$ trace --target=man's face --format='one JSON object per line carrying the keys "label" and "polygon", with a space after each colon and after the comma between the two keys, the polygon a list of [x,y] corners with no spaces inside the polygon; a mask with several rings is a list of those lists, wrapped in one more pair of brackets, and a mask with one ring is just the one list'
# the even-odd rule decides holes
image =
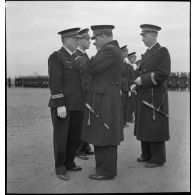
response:
{"label": "man's face", "polygon": [[124,58],[128,56],[128,49],[126,48],[122,50],[122,54]]}
{"label": "man's face", "polygon": [[100,51],[101,48],[97,46],[95,42],[94,41],[94,45],[96,48],[97,52]]}
{"label": "man's face", "polygon": [[154,33],[149,33],[151,32],[142,34],[142,40],[147,47],[149,47],[154,43],[156,36]]}
{"label": "man's face", "polygon": [[95,38],[94,46],[95,45],[97,46],[95,47],[102,48],[103,47],[104,43],[103,37],[101,35],[97,35]]}
{"label": "man's face", "polygon": [[79,39],[75,37],[71,37],[68,42],[69,42],[70,49],[73,51],[75,51],[78,46],[79,42]]}
{"label": "man's face", "polygon": [[136,62],[136,58],[138,57],[135,56],[131,56],[133,57],[128,58],[130,62],[131,64],[132,62],[132,64]]}
{"label": "man's face", "polygon": [[80,43],[79,44],[85,49],[89,49],[90,45],[91,41],[90,43],[90,38],[82,38],[81,40],[80,38]]}

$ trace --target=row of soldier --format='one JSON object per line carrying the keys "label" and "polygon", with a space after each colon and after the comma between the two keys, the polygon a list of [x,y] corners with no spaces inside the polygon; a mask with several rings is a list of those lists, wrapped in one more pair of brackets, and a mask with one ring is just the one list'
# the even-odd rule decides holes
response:
{"label": "row of soldier", "polygon": [[39,88],[48,88],[49,80],[48,76],[19,76],[12,79],[10,77],[8,78],[7,79],[7,87],[10,87],[8,88],[15,86],[13,87],[19,88],[17,87],[22,87]]}
{"label": "row of soldier", "polygon": [[[38,79],[37,76],[24,76],[26,77],[20,76],[20,77],[16,77],[13,79],[10,78],[12,77],[7,78],[7,87],[28,87],[47,88],[48,88],[49,79],[48,76],[40,76]],[[183,73],[177,72],[178,73],[171,72],[168,81],[168,89],[172,91],[181,91],[190,90],[190,73],[181,72]],[[136,60],[136,64],[139,68],[139,64],[140,60],[138,60],[137,62]],[[129,60],[129,55],[128,58]],[[136,74],[136,71],[135,72]]]}
{"label": "row of soldier", "polygon": [[[7,79],[7,87],[23,87],[48,88],[49,80],[48,76],[38,76],[40,77],[34,76],[19,76],[12,79],[9,76]],[[181,91],[190,90],[190,73],[182,72],[171,72],[168,81],[168,89],[172,91]],[[137,74],[138,67],[139,69],[140,60],[134,62],[136,58],[135,52],[128,54],[128,56],[126,50],[126,46],[123,50],[123,46],[122,48],[122,52],[124,50],[124,56],[125,54],[127,57],[125,61],[127,62],[125,63],[130,63],[130,61],[133,61],[134,66],[133,67],[133,71],[131,67],[129,71],[132,73],[128,74],[130,77],[131,75],[130,82]],[[124,77],[128,75],[126,74],[125,74],[121,76],[125,76]],[[122,84],[122,89],[124,88]],[[136,63],[136,67],[135,65]]]}

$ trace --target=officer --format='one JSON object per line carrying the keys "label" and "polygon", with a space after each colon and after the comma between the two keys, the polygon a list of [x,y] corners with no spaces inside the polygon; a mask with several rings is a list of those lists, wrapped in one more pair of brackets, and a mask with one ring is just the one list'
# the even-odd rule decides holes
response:
{"label": "officer", "polygon": [[[91,38],[88,32],[89,32],[89,29],[87,28],[80,31],[79,32],[80,37],[79,44],[75,52],[75,55],[78,56],[82,56],[88,59],[89,61],[89,58],[86,52],[87,48],[88,50],[90,46],[90,38]],[[88,156],[86,155],[90,155],[94,153],[92,152],[89,144],[85,142],[81,141],[81,142],[77,150],[77,157],[81,159],[86,160],[88,159]],[[81,76],[82,84],[84,95],[84,101],[86,102],[88,90],[89,88],[90,77],[85,72],[81,72]],[[83,111],[83,115],[84,117],[84,113]]]}
{"label": "officer", "polygon": [[179,78],[179,87],[181,91],[186,90],[187,86],[187,74],[183,72],[182,72]]}
{"label": "officer", "polygon": [[138,69],[136,62],[137,56],[136,57],[136,52],[131,52],[133,53],[129,53],[128,56],[127,56],[131,66],[131,68],[132,66],[134,71]]}
{"label": "officer", "polygon": [[141,147],[142,155],[136,160],[139,162],[147,162],[145,167],[150,168],[158,167],[163,166],[166,161],[165,142],[170,139],[169,130],[168,107],[167,81],[169,77],[171,64],[170,60],[170,56],[167,48],[163,47],[157,42],[157,38],[158,32],[161,28],[157,26],[148,24],[144,24],[140,26],[142,30],[141,34],[143,42],[148,48],[142,59],[140,66],[140,76],[135,80],[133,85],[131,87],[132,92],[137,88],[136,106],[135,125],[134,134],[137,139],[141,141]]}
{"label": "officer", "polygon": [[7,80],[8,83],[8,87],[11,88],[11,80],[10,76]]}
{"label": "officer", "polygon": [[95,44],[98,50],[100,47],[100,49],[96,56],[91,59],[86,64],[88,73],[91,77],[89,92],[89,94],[87,98],[87,102],[89,110],[85,113],[84,122],[84,127],[82,132],[81,139],[86,142],[91,143],[94,145],[96,167],[96,173],[89,176],[91,179],[100,180],[104,180],[113,179],[117,174],[117,147],[124,138],[122,124],[122,101],[120,91],[121,73],[121,69],[123,61],[123,57],[118,43],[116,40],[113,40],[113,35],[112,31],[115,27],[112,25],[96,25],[91,27],[93,34],[92,39],[95,39]]}
{"label": "officer", "polygon": [[187,89],[190,91],[191,77],[190,72],[188,72],[187,77]]}
{"label": "officer", "polygon": [[[128,59],[130,64],[129,69],[129,80],[130,84],[129,85],[133,84],[131,83],[137,78],[135,78],[136,76],[137,66],[135,62],[136,62],[136,57],[137,59],[136,52],[131,52],[133,53],[128,54]],[[135,103],[135,95],[134,93],[130,93],[132,94],[128,97],[127,104],[128,114],[130,121],[130,123],[134,123],[134,119]]]}
{"label": "officer", "polygon": [[128,55],[128,49],[126,44],[125,46],[121,47],[121,49],[123,57],[123,62],[121,72],[121,83],[122,99],[123,116],[123,127],[128,127],[128,123],[127,125],[128,120],[127,115],[128,117],[128,106],[127,102],[128,100],[128,96],[130,96],[130,87],[129,82],[130,84],[129,79],[129,66],[127,57]]}
{"label": "officer", "polygon": [[176,75],[176,72],[175,74],[174,72],[170,74],[171,82],[171,87],[173,91],[177,90],[178,86],[178,79]]}
{"label": "officer", "polygon": [[15,87],[18,87],[18,77],[15,77],[14,84],[15,82]]}
{"label": "officer", "polygon": [[80,71],[77,68],[76,63],[72,55],[78,46],[78,42],[79,36],[78,32],[81,28],[73,28],[59,32],[63,45],[60,50],[56,51],[49,56],[48,62],[49,82],[49,86],[51,93],[51,97],[49,102],[49,106],[51,109],[51,116],[54,130],[53,135],[54,146],[55,168],[56,174],[59,178],[64,180],[68,180],[69,178],[66,173],[66,171],[78,171],[82,169],[80,166],[76,166],[74,160],[80,139],[81,130],[82,122],[82,114],[81,110],[83,109],[83,95],[81,79]]}

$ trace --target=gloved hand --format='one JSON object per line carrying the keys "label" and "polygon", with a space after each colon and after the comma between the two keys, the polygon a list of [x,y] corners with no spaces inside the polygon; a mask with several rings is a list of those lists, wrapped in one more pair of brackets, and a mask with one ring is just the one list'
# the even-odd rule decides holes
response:
{"label": "gloved hand", "polygon": [[130,86],[130,91],[133,93],[137,94],[136,89],[137,91],[137,85],[135,83]]}
{"label": "gloved hand", "polygon": [[65,118],[67,115],[66,107],[64,106],[60,106],[62,107],[57,107],[57,113],[58,117],[63,118]]}

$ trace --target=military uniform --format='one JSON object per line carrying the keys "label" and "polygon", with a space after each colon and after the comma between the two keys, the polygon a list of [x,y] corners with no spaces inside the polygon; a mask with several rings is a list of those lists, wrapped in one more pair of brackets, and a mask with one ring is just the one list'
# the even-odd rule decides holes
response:
{"label": "military uniform", "polygon": [[181,73],[180,77],[179,78],[179,87],[181,91],[186,90],[187,86],[188,86],[187,75],[186,73]]}
{"label": "military uniform", "polygon": [[121,86],[122,96],[122,100],[123,116],[123,126],[125,125],[127,121],[131,120],[130,119],[128,120],[128,106],[131,106],[129,105],[128,104],[128,93],[130,90],[130,69],[129,65],[125,60],[122,65],[121,72]]}
{"label": "military uniform", "polygon": [[[113,177],[117,175],[117,147],[124,138],[122,126],[122,119],[121,115],[122,109],[122,101],[120,92],[121,72],[121,67],[123,62],[123,58],[117,41],[115,40],[110,42],[109,42],[103,46],[96,56],[89,61],[87,69],[87,72],[91,77],[89,92],[87,99],[87,102],[93,109],[104,121],[108,125],[109,131],[100,121],[100,119],[95,117],[95,115],[88,111],[85,113],[84,122],[84,127],[82,132],[81,139],[86,142],[90,143],[94,145],[96,165],[96,170],[97,174],[106,177]],[[98,36],[101,32],[106,33],[107,29],[101,30],[106,26],[101,25],[99,26],[93,26],[91,27],[95,36]],[[96,179],[101,178],[97,176],[91,176],[92,179]]]}
{"label": "military uniform", "polygon": [[[88,101],[87,100],[87,96],[89,88],[90,78],[90,76],[85,73],[85,72],[81,70],[81,77],[83,90],[84,96],[84,102]],[[84,154],[84,155],[88,153],[89,155],[91,151],[91,149],[89,143],[88,143],[81,141],[81,142],[77,150],[77,155]],[[84,52],[82,52],[78,47],[77,50],[75,52],[75,56],[81,56],[87,59],[88,61],[89,59],[88,55]],[[84,117],[84,110],[83,112],[83,119]]]}
{"label": "military uniform", "polygon": [[[130,61],[131,56],[132,57],[136,57],[136,52],[131,52],[133,53],[128,54],[128,58],[130,63],[128,65],[128,74],[129,80],[128,78],[129,86],[132,85],[133,81],[135,80],[137,76],[136,77],[137,66],[136,64],[132,64]],[[127,102],[127,116],[128,122],[134,122],[134,119],[133,114],[135,110],[135,97],[134,93],[130,93],[132,94],[128,97]]]}
{"label": "military uniform", "polygon": [[[49,56],[48,62],[49,82],[49,86],[51,93],[51,97],[49,101],[49,106],[51,109],[51,114],[54,132],[53,133],[54,152],[56,173],[59,174],[66,172],[66,169],[70,169],[76,166],[74,162],[77,147],[79,143],[81,131],[82,121],[82,112],[84,102],[83,99],[83,95],[80,72],[77,68],[76,63],[74,59],[65,47],[62,47],[60,50],[56,51]],[[65,106],[67,111],[67,116],[64,118],[59,118],[57,115],[57,107],[62,107],[60,106]],[[73,29],[77,32],[78,35],[77,29]],[[69,37],[70,32],[67,32]]]}
{"label": "military uniform", "polygon": [[140,74],[142,85],[138,87],[136,99],[136,104],[135,123],[134,134],[137,139],[141,141],[142,154],[141,157],[151,163],[159,164],[163,164],[166,160],[165,145],[165,141],[168,141],[170,139],[169,128],[169,118],[158,112],[155,111],[142,102],[145,101],[152,104],[161,111],[168,114],[168,102],[167,81],[169,77],[170,71],[170,56],[168,51],[166,47],[161,47],[159,43],[158,43],[145,53],[141,61],[140,68]]}
{"label": "military uniform", "polygon": [[7,80],[8,86],[10,89],[11,85],[11,80],[10,76]]}

